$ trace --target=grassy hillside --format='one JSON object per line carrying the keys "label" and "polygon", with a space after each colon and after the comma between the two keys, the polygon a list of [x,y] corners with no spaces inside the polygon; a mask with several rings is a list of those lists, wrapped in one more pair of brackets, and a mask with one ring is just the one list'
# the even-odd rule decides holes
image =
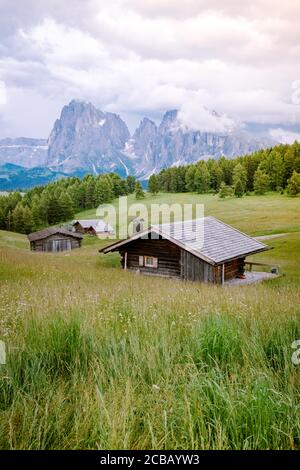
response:
{"label": "grassy hillside", "polygon": [[[118,255],[99,255],[96,250],[108,242],[87,238],[82,249],[60,254],[30,253],[25,237],[0,231],[0,338],[6,342],[8,353],[8,364],[0,367],[0,449],[137,449],[141,448],[178,449],[299,449],[300,421],[300,367],[292,364],[292,342],[300,337],[300,245],[299,212],[295,200],[271,195],[264,198],[246,198],[242,200],[220,201],[213,196],[205,196],[209,213],[250,233],[287,232],[285,236],[268,240],[274,249],[255,258],[280,263],[285,273],[283,277],[256,285],[229,288],[141,276],[120,270]],[[163,201],[164,195],[154,199]]]}
{"label": "grassy hillside", "polygon": [[[145,199],[137,201],[133,195],[128,197],[128,205],[138,203],[145,204],[148,209],[152,203],[161,204],[165,203],[172,204],[204,204],[205,208],[205,215],[212,215],[230,224],[243,231],[252,235],[257,235],[299,231],[300,225],[300,198],[290,197],[276,193],[270,193],[264,196],[246,196],[242,198],[234,198],[222,200],[216,195],[202,195],[190,193],[161,193],[155,196],[147,193]],[[76,214],[76,218],[91,219],[96,217],[96,210],[92,209]],[[118,207],[117,201],[114,201],[115,208]],[[153,223],[159,222],[154,219]]]}

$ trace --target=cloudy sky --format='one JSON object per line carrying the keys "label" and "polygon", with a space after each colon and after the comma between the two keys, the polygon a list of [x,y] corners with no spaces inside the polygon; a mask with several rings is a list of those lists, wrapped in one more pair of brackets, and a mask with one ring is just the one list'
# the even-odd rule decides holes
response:
{"label": "cloudy sky", "polygon": [[277,130],[287,124],[292,129],[300,125],[300,0],[253,0],[249,2],[237,0],[74,0],[0,0],[0,137],[11,136],[47,137],[63,105],[74,98],[90,101],[103,110],[116,112],[125,118],[132,130],[144,114],[158,121],[166,109],[179,108],[183,122],[195,128],[201,128],[208,121],[202,105],[226,114],[222,123],[230,126],[232,120],[265,124]]}

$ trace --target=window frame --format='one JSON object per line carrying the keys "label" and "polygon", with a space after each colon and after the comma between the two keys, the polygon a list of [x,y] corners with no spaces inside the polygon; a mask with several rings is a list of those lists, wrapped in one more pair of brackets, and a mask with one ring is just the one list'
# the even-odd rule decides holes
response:
{"label": "window frame", "polygon": [[[158,267],[158,259],[157,257],[149,256],[144,256],[144,266],[150,268],[157,269]],[[149,260],[150,258],[151,262],[152,263],[147,262],[147,258]]]}

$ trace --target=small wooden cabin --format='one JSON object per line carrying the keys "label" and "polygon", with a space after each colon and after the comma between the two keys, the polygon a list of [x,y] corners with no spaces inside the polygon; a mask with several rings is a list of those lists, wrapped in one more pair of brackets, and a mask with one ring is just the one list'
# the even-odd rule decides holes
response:
{"label": "small wooden cabin", "polygon": [[[121,263],[123,268],[138,271],[142,273],[183,279],[188,280],[221,284],[230,279],[243,275],[246,256],[268,250],[268,246],[258,241],[220,221],[212,217],[205,217],[201,219],[153,226],[148,229],[136,234],[129,239],[117,242],[100,250],[103,254],[118,251],[121,256]],[[196,233],[199,222],[203,224],[200,237]]]}
{"label": "small wooden cabin", "polygon": [[30,247],[32,251],[56,252],[67,251],[72,249],[81,247],[82,238],[83,238],[82,234],[75,233],[61,228],[50,227],[46,229],[36,232],[29,234],[28,238],[30,242]]}
{"label": "small wooden cabin", "polygon": [[73,231],[77,233],[86,234],[96,236],[100,238],[105,237],[113,233],[114,231],[111,225],[100,219],[89,219],[87,220],[78,220],[74,221],[72,225],[73,227]]}

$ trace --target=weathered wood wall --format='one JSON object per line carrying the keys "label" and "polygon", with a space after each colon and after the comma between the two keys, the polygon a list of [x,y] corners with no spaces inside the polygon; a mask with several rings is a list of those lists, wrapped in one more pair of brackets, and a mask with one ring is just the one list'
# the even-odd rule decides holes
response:
{"label": "weathered wood wall", "polygon": [[[139,239],[132,242],[126,246],[127,256],[127,268],[130,269],[140,270],[140,272],[149,273],[164,276],[180,278],[180,248],[167,240],[162,238],[154,240],[146,239]],[[139,266],[139,256],[150,256],[158,258],[158,268],[144,267]],[[124,268],[125,258],[125,250],[120,252],[122,257],[122,265]]]}
{"label": "weathered wood wall", "polygon": [[[149,239],[138,239],[128,244],[120,253],[122,257],[121,262],[124,269],[125,263],[125,252],[127,252],[127,269],[138,270],[143,273],[154,274],[164,276],[180,278],[186,280],[222,284],[222,265],[214,266],[202,260],[190,253],[167,240],[161,238],[153,240]],[[245,257],[225,263],[224,269],[224,281],[234,278],[243,271]],[[139,256],[150,256],[158,258],[158,268],[140,266],[139,264]]]}
{"label": "weathered wood wall", "polygon": [[192,254],[182,249],[181,252],[181,278],[185,280],[197,281],[204,282],[208,282],[215,283],[215,275],[214,266],[213,266],[198,258]]}
{"label": "weathered wood wall", "polygon": [[46,238],[30,242],[32,252],[33,251],[50,251],[45,247],[47,247],[47,243],[52,240],[70,240],[71,244],[71,249],[78,248],[81,246],[81,239],[76,238],[67,236],[61,234],[59,235],[52,235]]}
{"label": "weathered wood wall", "polygon": [[[226,263],[225,262],[224,273],[224,279],[225,281],[236,277],[244,271],[245,259],[245,257],[230,261]],[[219,265],[215,267],[215,282],[218,283],[222,283],[222,265]]]}

